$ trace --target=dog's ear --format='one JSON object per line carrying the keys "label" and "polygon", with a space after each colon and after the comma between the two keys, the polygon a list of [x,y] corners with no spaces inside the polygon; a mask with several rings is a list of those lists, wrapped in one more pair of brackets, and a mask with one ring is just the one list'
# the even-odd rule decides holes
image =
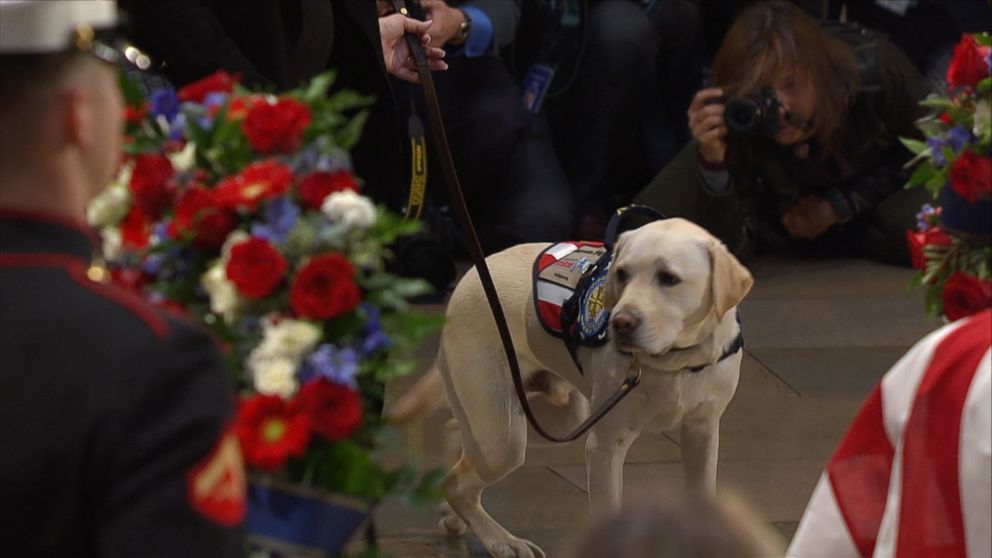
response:
{"label": "dog's ear", "polygon": [[607,310],[612,310],[618,301],[621,293],[622,289],[617,283],[615,275],[616,263],[618,262],[627,232],[623,232],[617,239],[614,245],[612,259],[607,278],[603,303]]}
{"label": "dog's ear", "polygon": [[726,247],[723,243],[713,238],[709,243],[709,249],[712,267],[712,293],[714,309],[721,320],[727,311],[738,304],[746,295],[753,284],[753,278],[750,273]]}

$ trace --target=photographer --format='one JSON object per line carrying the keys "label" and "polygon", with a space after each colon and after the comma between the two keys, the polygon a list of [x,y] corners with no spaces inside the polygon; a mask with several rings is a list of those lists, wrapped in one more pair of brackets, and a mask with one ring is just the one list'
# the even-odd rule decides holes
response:
{"label": "photographer", "polygon": [[917,102],[925,96],[922,77],[906,56],[884,39],[868,31],[844,24],[817,24],[795,5],[778,0],[751,6],[740,14],[725,37],[712,65],[712,87],[697,92],[689,109],[689,125],[694,139],[637,197],[636,202],[653,206],[668,215],[686,217],[709,229],[741,257],[757,251],[793,246],[805,253],[861,255],[889,263],[909,265],[904,231],[913,227],[915,214],[928,198],[923,189],[902,190],[907,177],[902,168],[912,155],[899,143],[899,136],[917,136],[913,120],[922,113]]}

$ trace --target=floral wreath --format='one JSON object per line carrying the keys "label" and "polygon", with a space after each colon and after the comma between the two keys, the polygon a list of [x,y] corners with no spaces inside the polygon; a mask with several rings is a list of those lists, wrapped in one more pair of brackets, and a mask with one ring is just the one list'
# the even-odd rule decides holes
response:
{"label": "floral wreath", "polygon": [[954,49],[946,77],[948,92],[943,95],[932,95],[921,103],[933,110],[932,114],[918,121],[918,126],[926,137],[925,141],[906,139],[901,140],[916,156],[909,164],[919,164],[906,187],[923,186],[932,193],[938,205],[925,204],[917,216],[917,230],[906,232],[913,265],[919,271],[912,284],[925,287],[925,306],[930,315],[945,315],[948,320],[955,320],[992,306],[992,156],[992,125],[990,115],[992,103],[992,36],[984,34],[964,34]]}
{"label": "floral wreath", "polygon": [[411,350],[440,326],[440,317],[413,312],[405,301],[430,289],[423,281],[398,278],[387,271],[389,247],[400,236],[416,232],[418,224],[398,218],[360,194],[360,181],[352,172],[348,150],[357,142],[371,99],[344,89],[329,95],[334,73],[323,74],[304,87],[278,95],[256,94],[238,85],[236,76],[221,72],[175,91],[166,88],[144,96],[126,79],[126,156],[116,181],[89,206],[88,219],[101,230],[106,267],[115,281],[163,307],[180,312],[210,328],[220,340],[239,396],[234,426],[249,471],[326,492],[357,497],[371,503],[397,492],[433,498],[438,475],[416,476],[408,466],[386,471],[375,459],[384,426],[379,415],[383,382],[416,369]]}

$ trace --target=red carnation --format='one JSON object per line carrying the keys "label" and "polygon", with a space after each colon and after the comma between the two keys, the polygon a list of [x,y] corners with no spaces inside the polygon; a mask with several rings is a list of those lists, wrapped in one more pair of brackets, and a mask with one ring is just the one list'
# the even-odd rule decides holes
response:
{"label": "red carnation", "polygon": [[353,310],[357,307],[361,299],[361,293],[354,281],[354,269],[344,257],[338,254],[331,253],[316,257],[310,260],[297,274],[290,291],[290,303],[293,310],[299,317],[317,319],[328,319]]}
{"label": "red carnation", "polygon": [[164,210],[172,205],[175,191],[174,186],[169,182],[174,173],[173,167],[167,156],[157,153],[141,154],[134,157],[135,164],[129,184],[129,188],[134,197],[135,203],[147,215],[154,219],[160,216]]}
{"label": "red carnation", "polygon": [[292,180],[292,175],[289,167],[272,160],[253,163],[236,175],[225,179],[220,182],[215,190],[219,203],[225,207],[233,209],[240,208],[255,210],[261,201],[276,197],[289,190]]}
{"label": "red carnation", "polygon": [[952,189],[960,195],[970,203],[974,203],[978,198],[992,194],[992,158],[975,154],[970,150],[965,150],[954,162],[950,170],[950,182]]}
{"label": "red carnation", "polygon": [[202,103],[208,94],[216,92],[226,93],[230,93],[233,89],[234,84],[240,80],[240,76],[236,74],[232,75],[225,71],[221,70],[202,79],[184,86],[177,91],[177,95],[180,101]]}
{"label": "red carnation", "polygon": [[299,146],[303,131],[310,123],[312,118],[309,107],[291,98],[284,98],[271,105],[267,103],[254,106],[250,108],[246,118],[242,123],[242,130],[248,138],[252,148],[258,153],[270,153],[274,152],[289,153],[294,151]]}
{"label": "red carnation", "polygon": [[356,391],[346,386],[329,381],[324,378],[319,378],[306,383],[293,401],[308,416],[311,430],[329,440],[335,441],[347,438],[362,424],[363,412],[360,397]]}
{"label": "red carnation", "polygon": [[971,34],[963,34],[960,43],[955,46],[946,77],[947,84],[952,87],[967,86],[973,88],[977,86],[978,82],[989,75],[989,71],[984,59],[989,47],[981,47]]}
{"label": "red carnation", "polygon": [[270,395],[254,395],[239,402],[234,425],[234,429],[239,439],[246,462],[250,465],[265,471],[275,471],[282,467],[288,457],[302,457],[310,440],[309,421],[307,415],[289,405],[280,396]]}
{"label": "red carnation", "polygon": [[266,240],[256,237],[252,237],[248,240],[235,244],[231,249],[229,259],[225,269],[227,276],[236,287],[239,292],[249,298],[258,299],[265,297],[272,292],[283,278],[287,265],[282,255]]}
{"label": "red carnation", "polygon": [[954,272],[944,285],[941,295],[945,314],[949,320],[953,321],[973,314],[992,306],[992,281],[979,279],[973,276],[960,272]]}
{"label": "red carnation", "polygon": [[219,250],[229,234],[237,225],[237,217],[229,210],[217,204],[215,192],[199,186],[194,186],[185,191],[179,201],[173,219],[169,225],[168,232],[170,237],[176,239],[188,233],[192,234],[193,244],[196,248],[206,251]]}
{"label": "red carnation", "polygon": [[138,205],[133,205],[121,223],[120,226],[122,245],[125,249],[136,250],[140,250],[146,248],[149,244],[152,222],[150,218],[144,213]]}
{"label": "red carnation", "polygon": [[938,227],[932,227],[922,231],[907,231],[907,239],[912,265],[916,269],[923,270],[926,263],[926,259],[923,253],[923,249],[925,245],[944,246],[950,245],[951,240],[948,234],[942,229]]}
{"label": "red carnation", "polygon": [[358,185],[351,173],[342,170],[334,172],[315,172],[306,176],[299,184],[299,194],[302,202],[305,207],[319,210],[326,197],[335,192],[347,190],[358,191]]}

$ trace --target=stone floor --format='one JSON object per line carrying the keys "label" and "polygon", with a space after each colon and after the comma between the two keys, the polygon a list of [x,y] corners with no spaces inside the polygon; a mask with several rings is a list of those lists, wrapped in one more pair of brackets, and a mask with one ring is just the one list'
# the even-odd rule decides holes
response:
{"label": "stone floor", "polygon": [[[742,306],[745,327],[746,351],[739,388],[722,421],[718,487],[741,496],[788,542],[822,468],[843,431],[876,381],[916,339],[940,324],[924,315],[921,292],[907,290],[912,271],[859,260],[804,260],[764,258],[750,266],[757,282]],[[552,558],[567,556],[588,519],[581,440],[563,446],[531,448],[526,464],[483,495],[490,513],[513,533],[536,542]],[[475,536],[447,537],[439,534],[435,509],[417,509],[391,501],[377,511],[376,521],[382,549],[396,558],[487,556]],[[677,436],[644,434],[633,447],[625,467],[625,492],[663,491],[681,483],[680,453]],[[440,433],[445,417],[440,412],[425,419],[422,428],[425,464],[440,465]],[[401,392],[412,379],[407,378],[387,387],[391,396]]]}

